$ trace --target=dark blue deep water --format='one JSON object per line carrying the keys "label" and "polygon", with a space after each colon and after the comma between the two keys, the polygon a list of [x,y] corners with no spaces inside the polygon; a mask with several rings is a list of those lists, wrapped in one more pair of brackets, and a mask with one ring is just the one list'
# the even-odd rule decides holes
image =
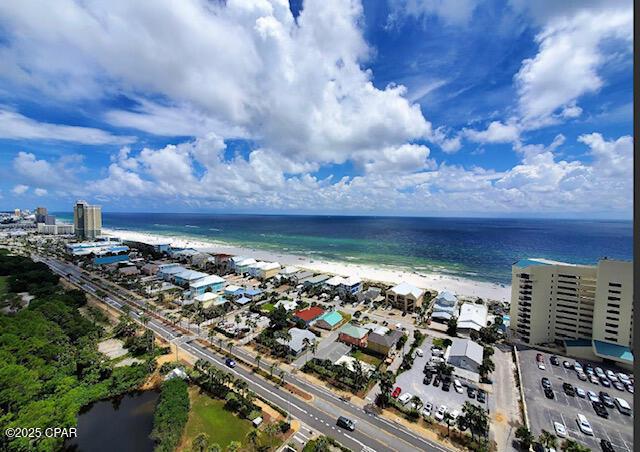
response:
{"label": "dark blue deep water", "polygon": [[[590,264],[603,257],[632,260],[632,221],[438,218],[253,215],[178,214],[142,213],[103,213],[103,224],[105,228],[143,231],[163,235],[176,235],[286,253],[312,256],[318,259],[400,267],[421,272],[436,272],[491,282],[510,283],[511,263],[525,257],[541,257],[575,263]],[[69,219],[70,214],[59,216]]]}

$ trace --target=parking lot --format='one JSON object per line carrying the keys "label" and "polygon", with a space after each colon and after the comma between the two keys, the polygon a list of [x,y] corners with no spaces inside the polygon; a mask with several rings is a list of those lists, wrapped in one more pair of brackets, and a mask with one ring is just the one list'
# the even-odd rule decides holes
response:
{"label": "parking lot", "polygon": [[[550,354],[530,349],[519,351],[522,379],[528,415],[532,432],[537,437],[543,429],[555,434],[554,421],[566,425],[567,437],[575,440],[594,450],[601,450],[600,439],[608,439],[616,451],[633,451],[633,417],[624,415],[615,408],[607,408],[609,415],[608,420],[596,414],[589,399],[566,395],[561,385],[566,382],[585,391],[592,391],[598,394],[602,390],[614,398],[618,397],[626,400],[633,409],[633,394],[617,390],[613,387],[606,388],[600,385],[578,379],[576,371],[572,368],[568,369],[561,363],[566,360],[573,364],[577,360],[559,355],[560,365],[552,365],[549,359]],[[578,412],[586,416],[593,430],[594,436],[588,436],[579,430],[576,419]],[[554,394],[554,400],[545,397],[541,382],[542,377],[547,377],[551,383]],[[537,353],[542,353],[546,370],[539,370],[536,360]],[[599,363],[592,363],[594,368],[598,366],[606,370],[629,372]],[[583,366],[588,361],[579,359]]]}
{"label": "parking lot", "polygon": [[[402,393],[410,392],[413,395],[417,395],[425,403],[430,402],[433,406],[434,413],[439,406],[444,405],[447,407],[447,411],[451,412],[455,410],[461,411],[463,405],[466,400],[481,406],[487,410],[486,402],[482,404],[475,399],[468,398],[466,387],[465,387],[463,393],[456,392],[453,383],[448,392],[442,390],[442,383],[437,387],[433,387],[433,380],[428,386],[423,383],[424,375],[423,368],[431,358],[431,338],[427,337],[420,348],[424,353],[424,357],[416,356],[412,368],[402,373],[397,377],[395,386],[401,387]],[[451,378],[458,378],[464,386],[466,386],[466,382],[462,379],[455,376]]]}

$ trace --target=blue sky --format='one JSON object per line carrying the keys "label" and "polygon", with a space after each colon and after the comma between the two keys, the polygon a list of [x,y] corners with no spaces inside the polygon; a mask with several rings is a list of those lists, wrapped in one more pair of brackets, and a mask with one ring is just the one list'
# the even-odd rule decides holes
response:
{"label": "blue sky", "polygon": [[43,2],[30,0],[0,4],[0,209],[46,205],[53,210],[68,210],[75,199],[83,197],[112,211],[176,211],[622,218],[632,217],[632,1],[421,0],[303,1],[268,0],[213,2],[198,1],[139,3],[62,0],[50,14],[42,15]]}

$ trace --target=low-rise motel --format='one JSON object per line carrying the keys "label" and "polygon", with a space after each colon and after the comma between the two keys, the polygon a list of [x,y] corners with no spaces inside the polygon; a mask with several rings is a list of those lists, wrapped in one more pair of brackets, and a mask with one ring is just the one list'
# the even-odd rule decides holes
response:
{"label": "low-rise motel", "polygon": [[512,266],[512,290],[510,320],[510,330],[515,339],[531,345],[553,343],[564,346],[568,355],[592,360],[610,362],[630,369],[633,364],[632,338],[633,334],[633,262],[603,259],[595,265],[577,265],[543,259],[522,259]]}

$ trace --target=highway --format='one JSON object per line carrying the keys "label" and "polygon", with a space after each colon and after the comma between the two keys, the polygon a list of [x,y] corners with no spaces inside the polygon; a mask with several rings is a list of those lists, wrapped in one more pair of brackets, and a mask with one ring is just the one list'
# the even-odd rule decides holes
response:
{"label": "highway", "polygon": [[[349,449],[356,451],[395,451],[436,450],[444,452],[446,448],[441,445],[421,437],[400,425],[366,412],[361,408],[340,399],[336,395],[325,389],[308,383],[292,374],[286,374],[285,381],[294,385],[313,396],[313,400],[306,401],[292,395],[286,390],[240,365],[232,369],[225,365],[224,357],[192,340],[192,337],[185,337],[167,321],[166,325],[152,316],[145,326],[168,342],[180,342],[180,348],[198,358],[206,359],[217,367],[245,380],[252,391],[286,411],[317,432],[330,436]],[[51,259],[34,256],[34,258],[42,261],[59,274],[115,309],[122,310],[124,303],[133,306],[130,315],[134,320],[139,321],[139,312],[145,309],[142,303],[134,299],[123,289],[107,286],[84,275],[80,269],[74,265]],[[357,422],[355,432],[347,431],[336,426],[336,420],[341,414]],[[240,349],[234,349],[232,354],[249,362],[254,362],[253,356]],[[97,297],[98,290],[106,293],[104,297]]]}

